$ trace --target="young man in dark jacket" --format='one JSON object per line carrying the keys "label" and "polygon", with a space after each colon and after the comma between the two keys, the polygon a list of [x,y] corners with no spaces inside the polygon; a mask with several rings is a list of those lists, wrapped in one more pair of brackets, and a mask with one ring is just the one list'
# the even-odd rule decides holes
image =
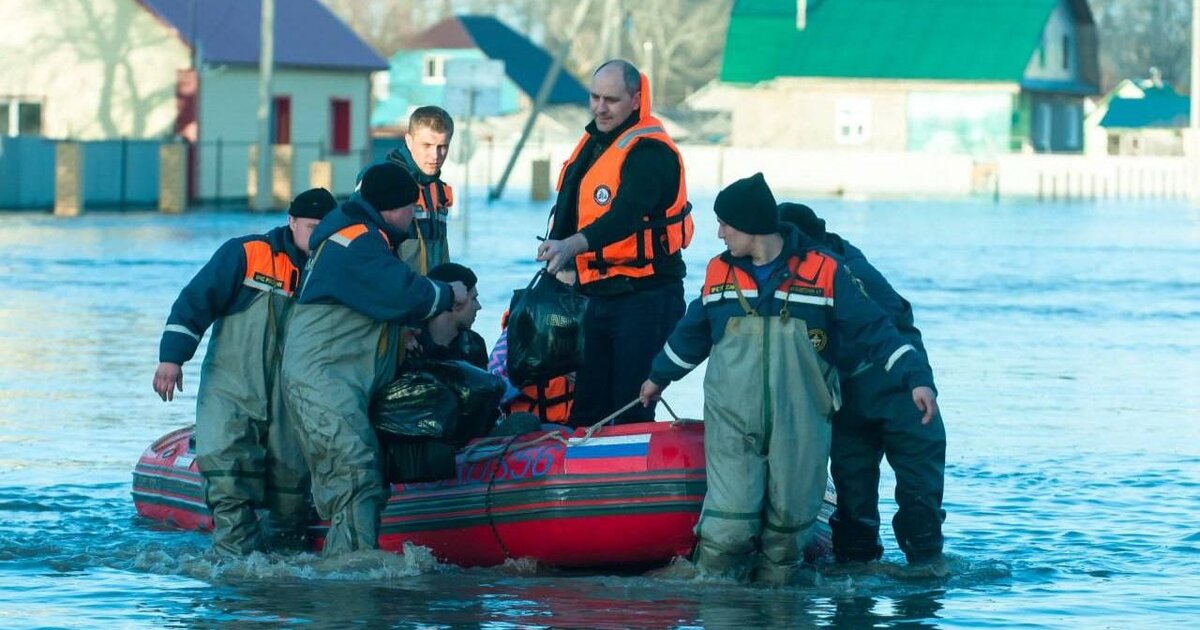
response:
{"label": "young man in dark jacket", "polygon": [[284,332],[307,258],[309,234],[337,202],[328,191],[318,188],[299,194],[289,206],[288,224],[262,234],[228,240],[182,291],[171,310],[160,342],[159,359],[152,386],[165,402],[173,399],[174,391],[183,389],[182,365],[192,358],[207,328],[213,328],[200,376],[195,433],[198,466],[205,481],[205,499],[214,519],[213,549],[222,554],[243,555],[264,548],[256,508],[268,507],[275,542],[298,546],[303,540],[308,518],[308,471],[296,441],[293,415],[285,404],[278,377]]}
{"label": "young man in dark jacket", "polygon": [[419,194],[414,211],[414,218],[408,229],[408,237],[400,246],[400,258],[419,274],[425,275],[434,267],[449,261],[447,219],[454,200],[452,187],[441,179],[441,170],[447,158],[454,131],[453,119],[444,109],[434,106],[424,106],[416,108],[410,116],[403,144],[386,155],[386,161],[399,165],[410,173],[418,184]]}
{"label": "young man in dark jacket", "polygon": [[[832,476],[837,492],[837,508],[831,520],[835,555],[838,562],[862,562],[878,560],[883,551],[879,533],[878,489],[881,459],[886,456],[895,473],[897,511],[892,522],[894,537],[915,571],[944,575],[942,524],[946,514],[942,509],[946,439],[941,413],[927,419],[909,405],[903,383],[879,365],[844,356],[839,362],[844,405],[835,416],[830,455]],[[780,219],[795,225],[807,236],[828,249],[860,280],[868,296],[887,313],[893,324],[917,351],[927,357],[911,306],[853,244],[826,229],[825,221],[805,204],[780,203]]]}

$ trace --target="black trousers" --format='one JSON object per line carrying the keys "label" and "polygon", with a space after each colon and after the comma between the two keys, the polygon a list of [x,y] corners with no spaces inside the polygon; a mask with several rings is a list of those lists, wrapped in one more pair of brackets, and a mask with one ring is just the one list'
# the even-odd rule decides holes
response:
{"label": "black trousers", "polygon": [[[651,363],[684,313],[683,287],[681,282],[617,296],[590,296],[584,319],[584,354],[581,367],[576,371],[576,391],[570,421],[571,426],[589,426],[621,408],[639,395],[641,385],[649,375]],[[618,416],[612,424],[654,421],[654,407],[646,408],[639,404]]]}
{"label": "black trousers", "polygon": [[944,425],[939,413],[927,426],[920,423],[922,412],[912,403],[911,390],[876,365],[862,375],[842,380],[843,407],[834,417],[830,458],[832,478],[837,492],[837,508],[830,521],[835,555],[839,562],[876,560],[882,556],[878,494],[881,460],[886,457],[895,474],[897,512],[892,522],[893,532],[900,548],[911,562],[941,554],[943,543],[941,527],[946,515],[942,509],[946,440]]}

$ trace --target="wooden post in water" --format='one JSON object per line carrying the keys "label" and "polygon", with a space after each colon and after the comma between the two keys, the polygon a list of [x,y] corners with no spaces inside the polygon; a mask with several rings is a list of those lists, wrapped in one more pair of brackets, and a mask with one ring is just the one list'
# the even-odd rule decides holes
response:
{"label": "wooden post in water", "polygon": [[186,211],[186,145],[181,142],[166,142],[159,146],[159,193],[158,210],[165,214],[178,214]]}
{"label": "wooden post in water", "polygon": [[76,142],[65,141],[56,143],[55,150],[55,176],[54,215],[62,217],[73,217],[78,216],[82,213],[84,204],[83,193],[84,168],[83,151],[82,145]]}

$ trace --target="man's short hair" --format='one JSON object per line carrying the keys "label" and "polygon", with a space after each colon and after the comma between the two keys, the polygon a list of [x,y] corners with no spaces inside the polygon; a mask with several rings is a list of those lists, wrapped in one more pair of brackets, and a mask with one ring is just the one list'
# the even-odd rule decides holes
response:
{"label": "man's short hair", "polygon": [[601,64],[593,74],[593,78],[602,70],[611,65],[616,65],[620,68],[625,86],[628,94],[632,95],[639,91],[641,86],[641,74],[637,67],[628,61],[621,59],[612,59]]}
{"label": "man's short hair", "polygon": [[456,281],[462,282],[468,291],[476,286],[477,282],[477,277],[473,271],[466,266],[456,263],[448,262],[436,266],[428,271],[427,277],[431,279],[448,283]]}
{"label": "man's short hair", "polygon": [[416,108],[410,116],[408,126],[409,134],[417,127],[427,127],[436,132],[441,133],[453,134],[454,128],[453,120],[449,113],[438,106],[429,105]]}

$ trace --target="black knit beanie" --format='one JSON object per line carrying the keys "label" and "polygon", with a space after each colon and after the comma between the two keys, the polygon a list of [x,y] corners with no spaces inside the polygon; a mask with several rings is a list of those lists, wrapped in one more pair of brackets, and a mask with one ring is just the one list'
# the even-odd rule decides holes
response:
{"label": "black knit beanie", "polygon": [[778,215],[775,199],[761,172],[751,176],[734,182],[718,193],[714,205],[714,211],[721,221],[741,232],[753,235],[763,235],[778,232]]}
{"label": "black knit beanie", "polygon": [[800,203],[786,202],[778,204],[779,220],[794,225],[810,238],[819,242],[824,242],[826,234],[826,225],[824,220],[816,215],[814,211],[808,206]]}
{"label": "black knit beanie", "polygon": [[365,172],[359,185],[358,191],[362,198],[378,211],[383,212],[403,207],[413,203],[418,199],[419,192],[417,184],[410,173],[404,168],[391,162],[373,164]]}
{"label": "black knit beanie", "polygon": [[288,214],[298,218],[323,219],[326,214],[338,206],[337,201],[329,191],[323,188],[314,188],[302,192],[293,199],[289,207]]}
{"label": "black knit beanie", "polygon": [[467,290],[475,287],[477,283],[477,276],[472,270],[465,266],[457,263],[448,262],[436,266],[429,271],[426,277],[448,283],[456,281],[462,282]]}

